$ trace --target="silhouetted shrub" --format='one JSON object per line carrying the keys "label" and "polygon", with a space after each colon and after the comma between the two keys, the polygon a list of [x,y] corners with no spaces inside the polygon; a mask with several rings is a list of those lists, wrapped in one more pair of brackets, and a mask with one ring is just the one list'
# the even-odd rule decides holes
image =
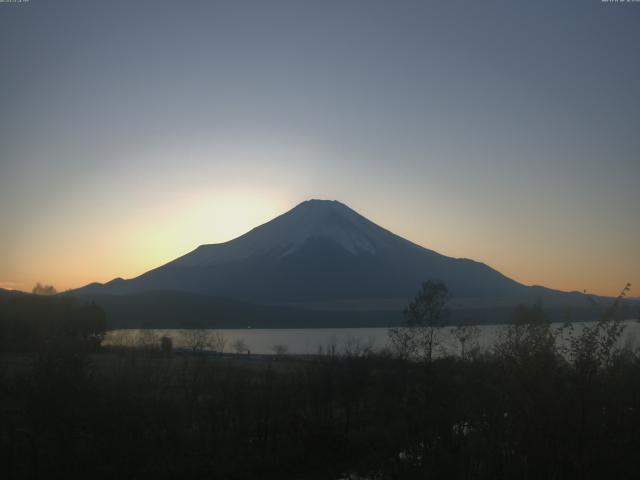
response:
{"label": "silhouetted shrub", "polygon": [[83,303],[69,297],[53,297],[30,295],[21,295],[0,300],[0,351],[25,352],[34,352],[46,347],[49,343],[64,342],[75,342],[90,351],[96,350],[100,345],[106,332],[106,320],[102,309],[94,303]]}

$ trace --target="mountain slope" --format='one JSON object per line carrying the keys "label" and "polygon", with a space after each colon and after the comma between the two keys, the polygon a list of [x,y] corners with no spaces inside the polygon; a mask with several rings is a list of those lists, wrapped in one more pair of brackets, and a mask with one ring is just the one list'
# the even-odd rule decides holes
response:
{"label": "mountain slope", "polygon": [[265,303],[277,303],[376,298],[407,298],[417,289],[421,281],[431,278],[445,280],[456,296],[509,296],[524,293],[526,288],[485,265],[471,260],[449,258],[414,244],[376,225],[339,202],[311,200],[229,242],[202,246],[182,257],[131,280],[117,279],[104,285],[94,284],[82,289],[78,293],[99,293],[120,294],[159,290],[175,290],[208,294],[240,300]]}
{"label": "mountain slope", "polygon": [[376,325],[398,323],[402,309],[425,280],[438,279],[447,283],[452,294],[454,318],[486,323],[506,321],[515,304],[542,301],[556,319],[560,319],[569,306],[586,318],[590,315],[584,295],[526,286],[512,280],[486,265],[472,260],[447,257],[408,241],[373,223],[341,203],[334,201],[310,200],[233,240],[219,244],[202,245],[184,256],[130,280],[116,279],[104,284],[92,284],[70,293],[103,303],[114,324],[136,326],[205,324],[243,327],[248,324],[266,326]]}

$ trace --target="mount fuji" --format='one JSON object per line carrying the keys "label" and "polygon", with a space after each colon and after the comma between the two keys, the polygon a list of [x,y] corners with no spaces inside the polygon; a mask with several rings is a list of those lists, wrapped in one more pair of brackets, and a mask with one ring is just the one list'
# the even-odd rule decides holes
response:
{"label": "mount fuji", "polygon": [[471,260],[447,257],[406,240],[375,224],[340,202],[309,199],[289,211],[233,240],[224,243],[203,245],[183,256],[132,279],[116,279],[104,284],[91,284],[70,293],[102,303],[113,324],[131,326],[186,326],[194,324],[210,326],[301,326],[376,325],[396,323],[401,317],[402,308],[425,280],[436,279],[446,282],[451,292],[454,316],[484,322],[503,321],[516,303],[541,301],[553,309],[575,307],[582,310],[587,304],[584,295],[526,286],[508,278],[485,264]]}

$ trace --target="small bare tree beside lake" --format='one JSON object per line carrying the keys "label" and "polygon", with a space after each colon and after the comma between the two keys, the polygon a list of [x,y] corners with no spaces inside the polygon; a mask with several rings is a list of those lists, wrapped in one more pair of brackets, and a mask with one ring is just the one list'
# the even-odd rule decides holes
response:
{"label": "small bare tree beside lake", "polygon": [[232,349],[234,350],[236,354],[248,353],[249,352],[249,348],[248,344],[243,340],[245,339],[237,338],[231,345]]}
{"label": "small bare tree beside lake", "polygon": [[279,357],[281,357],[287,354],[288,352],[288,346],[283,344],[277,344],[272,347],[272,352]]}
{"label": "small bare tree beside lake", "polygon": [[222,332],[218,331],[213,331],[215,332],[211,332],[211,347],[214,352],[220,353],[224,353],[225,348],[227,343],[227,340]]}
{"label": "small bare tree beside lake", "polygon": [[460,354],[463,359],[472,351],[478,347],[477,342],[481,332],[479,326],[465,323],[451,329],[452,334],[456,339],[460,346]]}
{"label": "small bare tree beside lake", "polygon": [[181,332],[181,339],[184,346],[192,351],[192,353],[201,353],[210,348],[211,346],[211,337],[209,331],[205,329],[191,329]]}
{"label": "small bare tree beside lake", "polygon": [[434,349],[440,344],[439,331],[444,324],[449,312],[447,306],[449,298],[449,292],[447,286],[443,282],[431,280],[423,283],[421,288],[415,297],[404,311],[405,320],[401,326],[389,329],[389,336],[396,353],[403,358],[417,358],[430,362],[433,356]]}

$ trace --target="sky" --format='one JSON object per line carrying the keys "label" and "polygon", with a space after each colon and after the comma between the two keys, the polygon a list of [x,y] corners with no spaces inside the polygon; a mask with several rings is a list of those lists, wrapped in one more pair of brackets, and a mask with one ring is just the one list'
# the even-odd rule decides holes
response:
{"label": "sky", "polygon": [[296,1],[32,0],[20,3],[0,2],[0,287],[28,290],[39,280],[63,290],[118,277],[131,278],[205,244],[227,241],[310,198],[336,199],[401,236],[446,255],[482,261],[521,283],[615,295],[629,281],[640,289],[640,2],[564,1]]}

